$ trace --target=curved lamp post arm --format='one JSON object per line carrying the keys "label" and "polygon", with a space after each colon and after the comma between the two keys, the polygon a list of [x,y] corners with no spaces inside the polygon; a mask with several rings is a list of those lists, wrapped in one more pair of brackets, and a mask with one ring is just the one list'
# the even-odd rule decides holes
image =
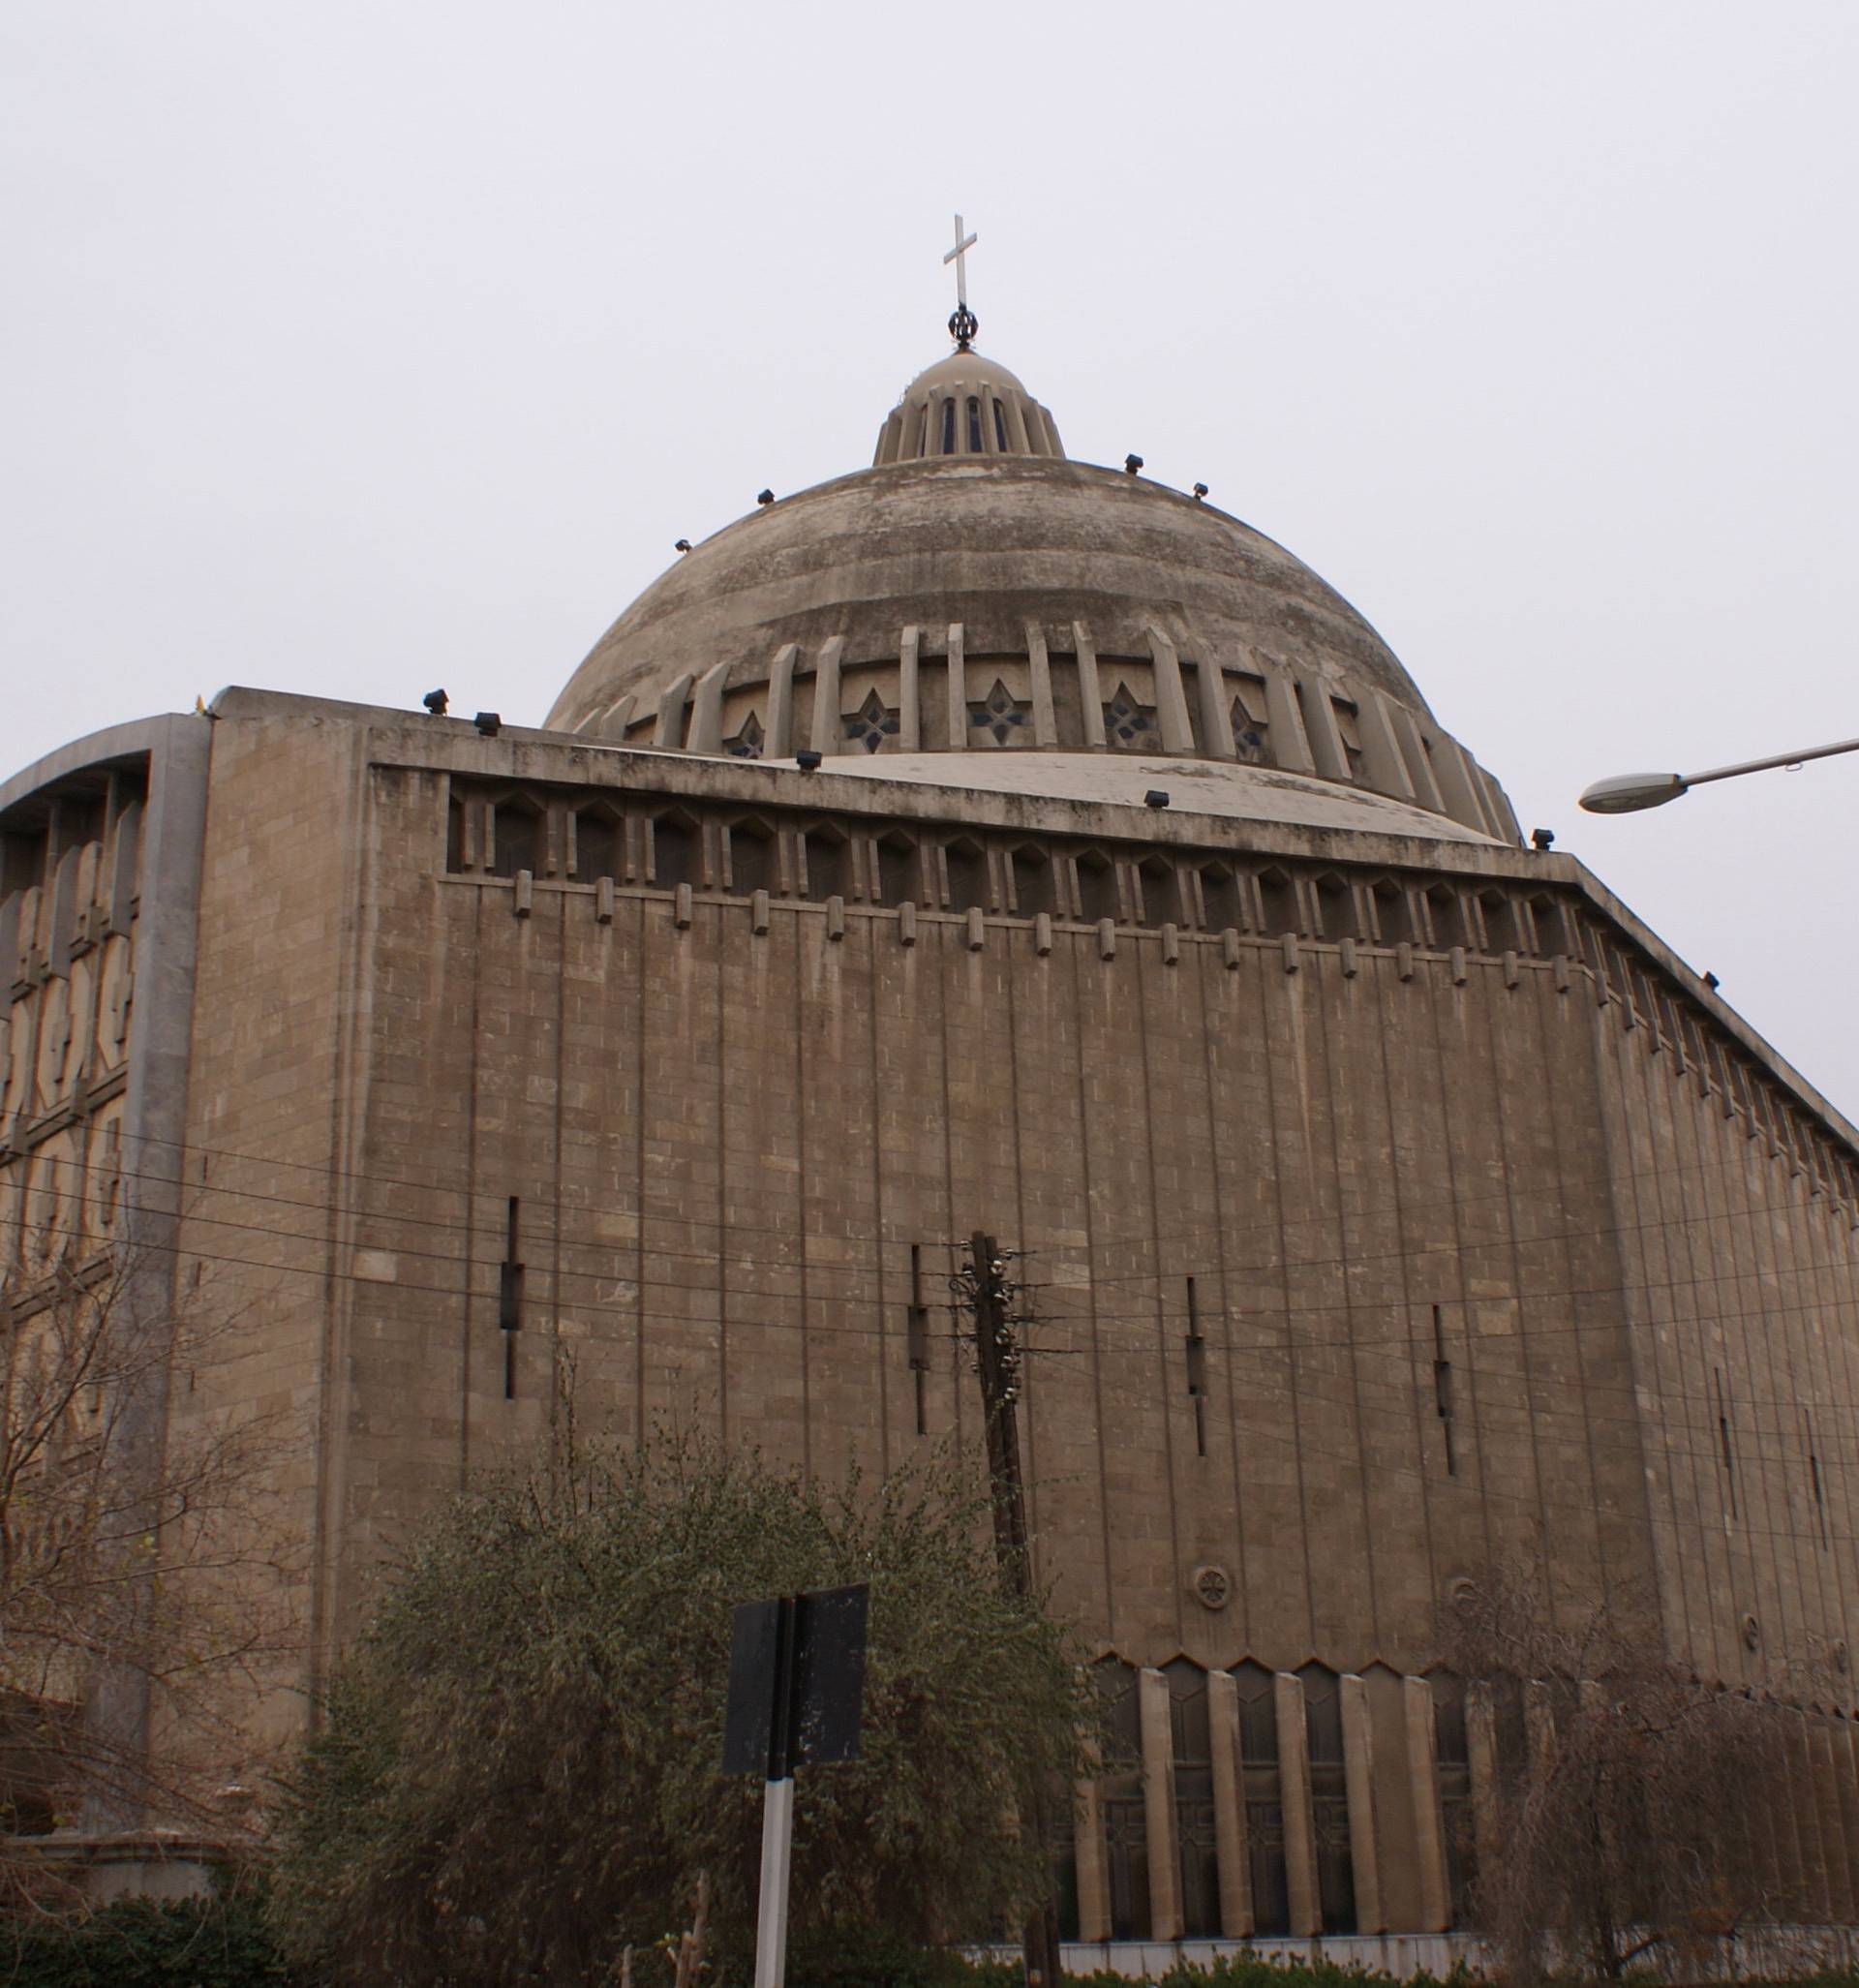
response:
{"label": "curved lamp post arm", "polygon": [[1675,774],[1640,774],[1612,777],[1593,783],[1578,798],[1584,810],[1600,813],[1623,813],[1663,805],[1699,784],[1859,750],[1859,738],[1730,765],[1687,776]]}

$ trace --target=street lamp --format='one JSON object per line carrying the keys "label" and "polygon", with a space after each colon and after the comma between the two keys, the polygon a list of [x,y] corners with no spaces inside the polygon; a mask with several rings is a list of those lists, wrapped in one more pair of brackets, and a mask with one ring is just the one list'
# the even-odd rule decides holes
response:
{"label": "street lamp", "polygon": [[1579,806],[1587,811],[1608,814],[1635,811],[1656,807],[1676,799],[1697,784],[1780,767],[1795,767],[1810,760],[1859,750],[1859,738],[1848,741],[1726,766],[1688,776],[1673,774],[1634,774],[1607,778],[1591,784],[1579,797]]}

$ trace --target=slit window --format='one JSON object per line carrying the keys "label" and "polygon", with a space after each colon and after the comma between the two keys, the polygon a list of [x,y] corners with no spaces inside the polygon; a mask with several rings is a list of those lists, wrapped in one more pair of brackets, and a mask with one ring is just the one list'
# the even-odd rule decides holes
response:
{"label": "slit window", "polygon": [[1003,403],[996,397],[992,403],[993,419],[998,451],[1006,453],[1009,447]]}
{"label": "slit window", "polygon": [[979,400],[974,397],[968,397],[966,404],[967,449],[970,454],[981,454],[983,450],[983,437]]}
{"label": "slit window", "polygon": [[941,443],[941,454],[952,455],[956,452],[956,410],[954,398],[946,398],[942,407]]}

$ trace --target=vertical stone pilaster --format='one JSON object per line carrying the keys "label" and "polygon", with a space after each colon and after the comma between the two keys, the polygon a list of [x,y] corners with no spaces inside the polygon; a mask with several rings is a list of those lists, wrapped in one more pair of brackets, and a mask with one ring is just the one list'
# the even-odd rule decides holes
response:
{"label": "vertical stone pilaster", "polygon": [[1143,1668],[1138,1681],[1143,1796],[1151,1916],[1149,1936],[1154,1941],[1173,1941],[1181,1938],[1182,1918],[1180,1865],[1168,1680],[1159,1669]]}
{"label": "vertical stone pilaster", "polygon": [[693,679],[691,672],[684,672],[665,688],[660,697],[653,744],[658,749],[683,749],[687,709]]}
{"label": "vertical stone pilaster", "polygon": [[1345,1788],[1349,1812],[1351,1854],[1358,1934],[1380,1933],[1387,1925],[1381,1871],[1381,1837],[1374,1785],[1374,1746],[1372,1721],[1365,1681],[1357,1674],[1344,1673],[1339,1680],[1344,1745]]}
{"label": "vertical stone pilaster", "polygon": [[1204,654],[1203,658],[1196,665],[1197,693],[1200,707],[1203,751],[1219,758],[1234,759],[1235,754],[1225,668]]}
{"label": "vertical stone pilaster", "polygon": [[840,751],[843,742],[840,707],[840,669],[844,644],[842,636],[832,636],[823,644],[815,667],[810,748],[824,756],[833,756]]}
{"label": "vertical stone pilaster", "polygon": [[1079,620],[1074,625],[1077,671],[1083,740],[1086,747],[1101,749],[1106,747],[1102,693],[1094,641],[1085,624]]}
{"label": "vertical stone pilaster", "polygon": [[1028,656],[1033,728],[1035,745],[1044,748],[1054,748],[1058,743],[1048,649],[1044,628],[1037,623],[1029,622],[1025,625]]}
{"label": "vertical stone pilaster", "polygon": [[949,750],[960,751],[965,749],[968,724],[965,669],[965,626],[956,622],[948,627],[945,692],[947,742]]}
{"label": "vertical stone pilaster", "polygon": [[1081,1940],[1089,1942],[1107,1942],[1112,1936],[1112,1927],[1106,1831],[1099,1782],[1093,1777],[1078,1780],[1074,1789],[1075,1862],[1078,1891]]}
{"label": "vertical stone pilaster", "polygon": [[777,760],[792,756],[793,681],[799,645],[788,642],[777,651],[770,675],[769,710],[764,749],[765,759]]}
{"label": "vertical stone pilaster", "polygon": [[1268,743],[1273,762],[1284,771],[1314,775],[1316,768],[1290,678],[1279,665],[1261,658],[1259,661],[1265,676]]}
{"label": "vertical stone pilaster", "polygon": [[1465,1712],[1469,1769],[1477,1859],[1482,1869],[1494,1869],[1501,1855],[1498,1800],[1499,1785],[1495,1697],[1490,1683],[1473,1680],[1465,1686]]}
{"label": "vertical stone pilaster", "polygon": [[897,749],[900,752],[915,752],[921,749],[921,728],[919,668],[920,629],[915,624],[902,628],[899,647],[899,707]]}
{"label": "vertical stone pilaster", "polygon": [[1437,1715],[1432,1687],[1424,1677],[1407,1676],[1402,1681],[1405,1720],[1407,1765],[1415,1825],[1415,1852],[1421,1911],[1418,1930],[1431,1933],[1448,1930],[1452,1916],[1445,1834],[1445,1822],[1438,1770]]}
{"label": "vertical stone pilaster", "polygon": [[1280,1787],[1291,1934],[1295,1937],[1317,1937],[1323,1928],[1309,1764],[1307,1717],[1302,1684],[1295,1673],[1274,1673],[1274,1704],[1278,1741]]}
{"label": "vertical stone pilaster", "polygon": [[687,749],[697,753],[716,754],[721,751],[721,708],[724,684],[729,668],[727,660],[712,665],[697,682],[686,741]]}
{"label": "vertical stone pilaster", "polygon": [[1353,780],[1350,764],[1327,687],[1321,677],[1313,676],[1298,681],[1298,702],[1317,773],[1324,778],[1343,781]]}
{"label": "vertical stone pilaster", "polygon": [[1222,1936],[1228,1939],[1251,1938],[1256,1922],[1252,1893],[1237,1683],[1230,1673],[1216,1669],[1208,1674],[1208,1704]]}
{"label": "vertical stone pilaster", "polygon": [[1165,752],[1193,753],[1195,748],[1175,644],[1153,626],[1146,630],[1153,671],[1159,732]]}

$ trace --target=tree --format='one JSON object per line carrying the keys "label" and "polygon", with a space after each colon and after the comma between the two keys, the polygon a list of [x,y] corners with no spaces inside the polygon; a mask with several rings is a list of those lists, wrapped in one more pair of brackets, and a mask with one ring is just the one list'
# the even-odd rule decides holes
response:
{"label": "tree", "polygon": [[989,1501],[960,1459],[946,1456],[868,1486],[855,1473],[836,1490],[702,1441],[660,1437],[634,1453],[588,1453],[564,1440],[533,1475],[489,1483],[455,1502],[418,1540],[335,1684],[282,1817],[278,1906],[290,1946],[356,1981],[586,1982],[684,1921],[697,1873],[709,1873],[713,1934],[741,1952],[752,1936],[761,1827],[761,1782],[718,1774],[732,1605],[858,1579],[871,1585],[862,1759],[803,1772],[797,1784],[792,1898],[797,1938],[824,1925],[878,1924],[920,1941],[977,1934],[1017,1920],[1045,1881],[1041,1850],[1015,1827],[1040,1788],[1080,1770],[1082,1673],[1063,1630],[1001,1580],[987,1535]]}
{"label": "tree", "polygon": [[1558,1624],[1534,1575],[1491,1573],[1469,1583],[1443,1636],[1455,1669],[1483,1686],[1495,1715],[1499,1774],[1493,1813],[1478,1833],[1481,1861],[1473,1891],[1473,1914],[1513,1982],[1532,1982],[1565,1967],[1617,1982],[1634,1961],[1661,1949],[1695,1962],[1709,1944],[1782,1904],[1752,1832],[1785,1795],[1790,1728],[1800,1713],[1770,1696],[1713,1685],[1663,1652],[1656,1627],[1634,1624],[1630,1597],[1600,1601]]}
{"label": "tree", "polygon": [[272,1529],[265,1524],[267,1452],[282,1433],[278,1417],[168,1416],[170,1385],[178,1374],[203,1390],[217,1369],[248,1350],[243,1322],[215,1316],[197,1291],[184,1306],[171,1302],[171,1277],[143,1275],[127,1248],[72,1269],[56,1258],[0,1280],[0,1911],[62,1902],[71,1890],[42,1840],[58,1828],[114,1829],[148,1822],[227,1832],[229,1818],[214,1796],[239,1745],[230,1722],[253,1672],[294,1643]]}

